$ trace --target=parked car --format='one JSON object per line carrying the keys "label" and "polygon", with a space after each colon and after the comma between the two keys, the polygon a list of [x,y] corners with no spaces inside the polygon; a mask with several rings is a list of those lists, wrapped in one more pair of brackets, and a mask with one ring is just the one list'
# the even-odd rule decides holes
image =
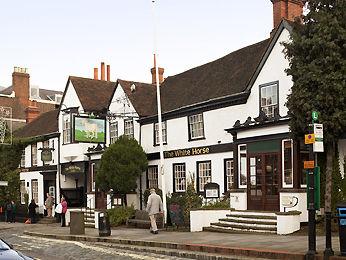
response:
{"label": "parked car", "polygon": [[0,260],[33,260],[33,258],[29,257],[24,255],[18,251],[14,250],[13,246],[12,246],[4,241],[5,240],[0,239]]}

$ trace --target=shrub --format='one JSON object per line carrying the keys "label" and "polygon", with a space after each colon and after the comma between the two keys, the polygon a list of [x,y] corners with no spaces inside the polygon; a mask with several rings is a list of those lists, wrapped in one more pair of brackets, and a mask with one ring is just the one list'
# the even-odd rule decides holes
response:
{"label": "shrub", "polygon": [[132,205],[128,207],[124,206],[119,207],[110,209],[107,210],[108,213],[111,226],[118,226],[126,223],[126,220],[130,218],[134,217],[135,211],[134,206]]}
{"label": "shrub", "polygon": [[206,204],[202,206],[202,208],[207,209],[230,209],[230,202],[229,198],[225,199],[219,199],[215,201],[211,201]]}

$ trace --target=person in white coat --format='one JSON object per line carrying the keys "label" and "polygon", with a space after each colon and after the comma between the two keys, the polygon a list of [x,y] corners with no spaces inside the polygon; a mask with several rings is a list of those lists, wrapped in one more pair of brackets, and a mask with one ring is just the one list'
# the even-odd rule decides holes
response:
{"label": "person in white coat", "polygon": [[162,201],[160,196],[156,194],[156,192],[154,188],[153,188],[151,189],[150,190],[150,194],[151,193],[148,199],[146,210],[148,213],[151,223],[151,230],[150,232],[154,234],[158,234],[158,231],[156,221],[156,214],[162,214],[163,212],[163,206]]}

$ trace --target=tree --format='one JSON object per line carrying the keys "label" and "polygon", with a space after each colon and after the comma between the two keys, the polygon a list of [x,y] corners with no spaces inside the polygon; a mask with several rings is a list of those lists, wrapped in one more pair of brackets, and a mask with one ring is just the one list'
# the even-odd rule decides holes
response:
{"label": "tree", "polygon": [[111,189],[116,193],[124,195],[129,192],[134,190],[137,186],[137,180],[146,169],[148,164],[146,155],[142,148],[135,139],[129,139],[122,135],[115,143],[110,145],[105,151],[102,156],[99,169],[97,170],[96,177],[96,186],[107,192]]}
{"label": "tree", "polygon": [[295,136],[301,136],[307,132],[308,123],[311,123],[311,113],[314,109],[319,112],[319,122],[324,124],[324,140],[327,159],[326,167],[325,211],[331,212],[332,177],[333,163],[333,155],[335,155],[336,145],[338,140],[342,135],[346,128],[346,112],[345,108],[346,98],[346,81],[345,77],[346,73],[345,47],[346,41],[346,19],[345,15],[346,5],[346,1],[342,0],[312,0],[307,2],[309,13],[303,17],[303,24],[295,22],[291,36],[291,42],[285,44],[286,50],[286,55],[289,59],[290,67],[287,71],[287,74],[292,76],[293,84],[292,91],[288,98],[287,105],[291,119],[290,124],[290,129]]}
{"label": "tree", "polygon": [[[338,140],[342,135],[346,128],[346,111],[345,107],[346,99],[346,51],[345,47],[346,41],[346,18],[345,14],[346,6],[346,1],[342,0],[311,0],[307,2],[308,15],[303,16],[303,23],[295,22],[291,36],[291,42],[285,43],[286,55],[289,60],[290,68],[286,71],[288,75],[292,76],[293,83],[292,92],[288,97],[287,106],[289,110],[291,132],[297,137],[301,136],[308,131],[308,124],[312,121],[311,114],[313,110],[319,111],[319,122],[324,124],[324,139],[326,159],[325,202],[327,237],[331,236],[328,230],[332,208],[332,184],[333,160],[335,163],[335,157]],[[325,255],[332,254],[331,245],[327,245],[329,241],[326,245]]]}

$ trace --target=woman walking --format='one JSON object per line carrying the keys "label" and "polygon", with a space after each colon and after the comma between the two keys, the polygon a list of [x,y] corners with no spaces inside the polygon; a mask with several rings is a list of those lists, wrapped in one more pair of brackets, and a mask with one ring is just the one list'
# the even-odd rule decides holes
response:
{"label": "woman walking", "polygon": [[65,215],[67,211],[67,203],[64,197],[62,197],[61,200],[62,209],[61,218],[61,227],[65,227],[66,226],[66,222]]}

